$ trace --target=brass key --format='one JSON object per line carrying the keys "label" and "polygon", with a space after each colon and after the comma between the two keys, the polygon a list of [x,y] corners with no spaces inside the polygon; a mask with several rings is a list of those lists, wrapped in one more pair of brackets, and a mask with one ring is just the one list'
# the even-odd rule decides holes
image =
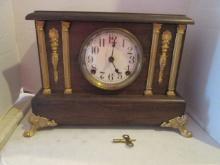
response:
{"label": "brass key", "polygon": [[127,146],[132,147],[134,146],[133,142],[137,140],[136,139],[132,139],[129,137],[130,136],[125,134],[123,135],[122,136],[123,139],[113,139],[113,143],[125,143]]}

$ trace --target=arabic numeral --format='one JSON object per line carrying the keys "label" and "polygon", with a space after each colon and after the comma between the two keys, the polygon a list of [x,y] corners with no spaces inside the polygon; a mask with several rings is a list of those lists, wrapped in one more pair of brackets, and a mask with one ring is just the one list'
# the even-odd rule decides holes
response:
{"label": "arabic numeral", "polygon": [[129,55],[133,54],[133,47],[128,47],[128,51],[127,54],[131,54]]}
{"label": "arabic numeral", "polygon": [[115,74],[111,73],[108,75],[108,79],[112,81],[113,79],[114,81],[114,75]]}
{"label": "arabic numeral", "polygon": [[129,58],[129,62],[130,64],[134,64],[136,59],[135,56],[130,56]]}
{"label": "arabic numeral", "polygon": [[122,79],[123,78],[122,73],[119,73],[117,77],[118,79]]}
{"label": "arabic numeral", "polygon": [[89,55],[87,58],[87,62],[89,63],[93,63],[93,57]]}
{"label": "arabic numeral", "polygon": [[98,54],[99,52],[99,47],[98,46],[95,46],[91,47],[91,53],[94,54]]}
{"label": "arabic numeral", "polygon": [[100,77],[99,75],[100,79],[102,79],[103,81],[105,72],[100,72]]}

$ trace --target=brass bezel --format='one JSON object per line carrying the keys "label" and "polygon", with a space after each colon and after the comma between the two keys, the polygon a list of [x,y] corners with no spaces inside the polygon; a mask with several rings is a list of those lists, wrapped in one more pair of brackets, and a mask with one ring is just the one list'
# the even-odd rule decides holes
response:
{"label": "brass bezel", "polygon": [[[99,29],[90,34],[83,43],[81,47],[79,58],[79,59],[81,70],[85,78],[93,85],[98,88],[105,90],[116,90],[121,89],[128,86],[129,85],[137,78],[142,68],[143,62],[143,49],[140,42],[139,41],[133,34],[125,29],[121,28],[102,28],[100,29]],[[85,62],[85,55],[86,49],[84,49],[89,43],[90,39],[98,35],[104,31],[106,31],[119,33],[126,36],[127,37],[137,44],[137,49],[138,53],[137,58],[138,56],[137,64],[134,72],[125,80],[119,83],[109,84],[111,83],[105,83],[98,80],[94,78],[88,70],[87,70]]]}

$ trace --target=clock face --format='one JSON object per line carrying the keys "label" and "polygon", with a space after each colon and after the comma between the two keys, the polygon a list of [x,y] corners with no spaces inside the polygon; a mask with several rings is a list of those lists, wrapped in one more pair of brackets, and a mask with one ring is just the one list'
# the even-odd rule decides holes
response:
{"label": "clock face", "polygon": [[110,28],[108,29],[101,29],[91,34],[84,43],[81,50],[80,58],[81,68],[84,75],[87,80],[92,84],[99,88],[109,90],[113,90],[120,89],[132,83],[137,77],[141,69],[142,63],[142,48],[139,42],[134,35],[123,29]]}

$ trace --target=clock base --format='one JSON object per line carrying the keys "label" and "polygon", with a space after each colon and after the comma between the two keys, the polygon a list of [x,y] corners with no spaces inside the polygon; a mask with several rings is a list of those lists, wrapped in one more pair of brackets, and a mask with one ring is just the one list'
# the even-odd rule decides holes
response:
{"label": "clock base", "polygon": [[104,95],[84,94],[76,93],[78,94],[65,95],[61,93],[54,93],[48,96],[44,95],[40,92],[32,99],[32,111],[35,115],[40,116],[55,120],[59,125],[117,125],[121,126],[126,125],[160,125],[162,122],[167,121],[178,116],[184,115],[185,109],[185,101],[179,96],[174,96],[170,97],[166,96],[161,96],[153,95],[155,96],[132,95]]}
{"label": "clock base", "polygon": [[52,94],[49,96],[45,96],[40,92],[32,99],[32,109],[33,113],[30,117],[30,122],[32,126],[30,130],[25,132],[23,136],[29,137],[33,136],[35,132],[39,129],[61,125],[69,125],[100,126],[132,126],[157,125],[163,127],[171,127],[179,130],[181,135],[187,137],[191,137],[192,133],[186,129],[186,118],[184,114],[185,108],[185,101],[179,96],[167,97],[169,96],[155,96],[129,95],[123,96],[113,95],[96,95],[74,94],[70,95],[56,94]]}

